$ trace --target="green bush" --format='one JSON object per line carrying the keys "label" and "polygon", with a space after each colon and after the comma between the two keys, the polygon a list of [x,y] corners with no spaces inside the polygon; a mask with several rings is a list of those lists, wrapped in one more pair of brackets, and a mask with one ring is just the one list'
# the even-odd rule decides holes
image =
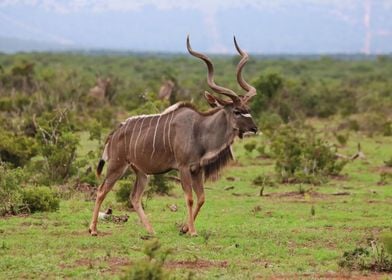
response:
{"label": "green bush", "polygon": [[117,186],[118,184],[117,190],[115,195],[117,203],[118,202],[123,203],[127,203],[127,205],[131,207],[130,197],[133,187],[134,182],[128,179],[125,181],[126,180],[122,180],[118,181]]}
{"label": "green bush", "polygon": [[67,110],[59,111],[52,113],[44,113],[38,120],[37,135],[36,135],[39,145],[39,153],[43,158],[43,162],[41,172],[45,177],[42,183],[49,185],[54,182],[61,182],[68,177],[76,173],[75,159],[76,155],[76,150],[79,142],[79,138],[75,132],[74,123],[72,119],[73,116]]}
{"label": "green bush", "polygon": [[317,184],[326,181],[328,175],[338,175],[341,171],[347,162],[336,158],[336,149],[332,147],[325,141],[317,137],[314,130],[306,127],[300,128],[291,124],[283,126],[272,135],[271,140],[271,149],[276,160],[275,168],[278,179],[282,182],[299,183],[312,183]]}
{"label": "green bush", "polygon": [[60,201],[56,193],[48,187],[39,186],[37,187],[30,187],[26,189],[22,192],[22,202],[27,206],[31,213],[38,212],[47,212],[45,211],[52,212],[58,210],[60,205]]}
{"label": "green bush", "polygon": [[351,251],[346,251],[341,258],[338,263],[339,266],[352,270],[367,270],[379,272],[385,272],[389,273],[392,272],[392,255],[388,253],[386,247],[381,243],[377,241],[372,240],[368,246],[364,247],[358,247]]}
{"label": "green bush", "polygon": [[246,152],[250,154],[255,149],[257,144],[256,143],[255,141],[251,141],[253,142],[249,142],[244,144],[244,148],[246,151]]}
{"label": "green bush", "polygon": [[0,160],[10,163],[15,166],[22,166],[26,164],[29,160],[37,154],[37,145],[33,138],[30,138],[23,135],[19,135],[11,132],[5,129],[0,127]]}
{"label": "green bush", "polygon": [[385,166],[388,167],[392,167],[392,155],[388,160],[384,161]]}
{"label": "green bush", "polygon": [[0,216],[7,214],[16,214],[19,212],[20,206],[22,202],[22,184],[25,178],[25,174],[21,168],[11,169],[5,164],[0,161]]}
{"label": "green bush", "polygon": [[131,269],[120,279],[129,280],[158,280],[169,279],[169,272],[164,270],[164,264],[168,255],[171,254],[169,250],[162,251],[161,245],[157,239],[153,239],[155,240],[148,241],[145,246],[144,251],[148,259],[141,260],[136,263],[132,265]]}
{"label": "green bush", "polygon": [[283,124],[283,120],[281,118],[278,114],[270,113],[272,114],[262,114],[259,121],[259,128],[261,132],[267,135],[270,135]]}
{"label": "green bush", "polygon": [[150,196],[153,194],[164,195],[169,195],[174,186],[173,184],[165,174],[160,174],[156,175],[153,175],[150,181],[149,185],[150,187],[147,192],[147,195]]}

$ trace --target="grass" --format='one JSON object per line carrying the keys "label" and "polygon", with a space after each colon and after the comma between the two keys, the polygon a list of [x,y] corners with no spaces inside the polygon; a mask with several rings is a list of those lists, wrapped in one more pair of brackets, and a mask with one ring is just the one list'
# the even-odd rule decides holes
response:
{"label": "grass", "polygon": [[[195,224],[200,236],[193,238],[179,234],[179,225],[185,221],[186,210],[180,185],[176,188],[174,196],[166,197],[156,196],[151,200],[145,201],[146,211],[164,248],[171,248],[173,252],[168,259],[167,269],[181,280],[191,273],[195,279],[237,279],[274,277],[313,277],[346,273],[338,267],[337,262],[345,250],[351,250],[370,237],[378,237],[381,232],[392,230],[391,218],[392,208],[392,185],[376,185],[380,177],[378,169],[384,161],[392,156],[392,139],[383,137],[368,138],[351,136],[348,144],[340,153],[355,154],[357,141],[361,142],[362,150],[368,158],[350,163],[344,169],[345,176],[319,186],[302,185],[305,190],[312,188],[313,192],[307,192],[304,196],[288,194],[299,190],[298,185],[279,185],[265,188],[263,197],[258,196],[261,188],[252,184],[253,179],[259,175],[273,175],[273,160],[258,159],[256,151],[246,154],[243,146],[246,140],[237,142],[235,149],[237,163],[226,169],[218,182],[206,184],[206,202]],[[143,248],[146,241],[141,238],[146,235],[135,213],[130,213],[130,220],[126,224],[98,223],[99,237],[89,237],[87,230],[94,202],[84,201],[81,196],[61,202],[60,210],[54,213],[39,213],[25,217],[0,218],[0,279],[31,278],[84,278],[91,279],[120,277],[127,268],[144,257]],[[122,205],[115,202],[113,191],[105,201],[102,208],[112,207],[116,215],[126,213]],[[168,206],[176,203],[179,211],[171,212]],[[334,196],[334,192],[350,192],[350,195]],[[86,144],[81,147],[82,154],[86,154]],[[234,186],[234,189],[224,190],[227,186]]]}

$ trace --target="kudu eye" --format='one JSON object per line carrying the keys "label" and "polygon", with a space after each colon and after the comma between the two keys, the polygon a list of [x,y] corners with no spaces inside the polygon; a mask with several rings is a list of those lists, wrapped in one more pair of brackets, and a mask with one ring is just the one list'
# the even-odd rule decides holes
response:
{"label": "kudu eye", "polygon": [[234,110],[233,112],[236,116],[240,116],[241,114],[242,113],[238,110]]}

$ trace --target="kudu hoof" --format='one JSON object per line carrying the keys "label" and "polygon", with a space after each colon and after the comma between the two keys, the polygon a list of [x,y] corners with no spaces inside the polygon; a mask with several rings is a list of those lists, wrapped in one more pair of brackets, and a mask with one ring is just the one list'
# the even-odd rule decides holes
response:
{"label": "kudu hoof", "polygon": [[89,232],[91,236],[97,236],[97,231],[95,230],[93,230],[89,228]]}
{"label": "kudu hoof", "polygon": [[181,227],[180,230],[180,234],[186,234],[188,231],[189,230],[187,225],[185,225]]}

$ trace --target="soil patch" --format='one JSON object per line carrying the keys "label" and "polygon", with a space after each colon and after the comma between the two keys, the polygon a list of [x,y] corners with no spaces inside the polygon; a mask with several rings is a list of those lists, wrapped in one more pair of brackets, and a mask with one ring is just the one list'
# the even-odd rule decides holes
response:
{"label": "soil patch", "polygon": [[325,198],[329,196],[328,194],[323,194],[315,191],[303,193],[296,192],[292,191],[294,192],[275,193],[272,193],[268,195],[272,197],[284,198],[286,197],[300,199],[304,199],[305,195],[307,195],[312,198]]}
{"label": "soil patch", "polygon": [[107,265],[111,268],[107,269],[103,269],[106,271],[113,271],[111,272],[117,271],[119,267],[126,266],[132,264],[132,263],[129,259],[122,257],[103,257],[95,259],[83,258],[82,258],[75,261],[74,263],[70,264],[62,264],[58,265],[63,269],[72,268],[83,266],[86,266],[90,268],[94,268],[98,266],[102,263],[108,264]]}
{"label": "soil patch", "polygon": [[174,269],[176,268],[197,269],[210,268],[212,267],[225,268],[229,265],[227,261],[219,261],[199,260],[195,260],[193,261],[168,261],[165,265],[165,267]]}
{"label": "soil patch", "polygon": [[[387,279],[388,275],[389,274],[375,273],[369,273],[365,274],[355,273],[345,273],[341,272],[337,273],[330,272],[332,273],[312,274],[296,274],[290,275],[272,276],[268,279],[278,280],[282,279],[354,279],[359,280],[380,279]],[[258,279],[263,279],[263,277],[262,277]]]}

